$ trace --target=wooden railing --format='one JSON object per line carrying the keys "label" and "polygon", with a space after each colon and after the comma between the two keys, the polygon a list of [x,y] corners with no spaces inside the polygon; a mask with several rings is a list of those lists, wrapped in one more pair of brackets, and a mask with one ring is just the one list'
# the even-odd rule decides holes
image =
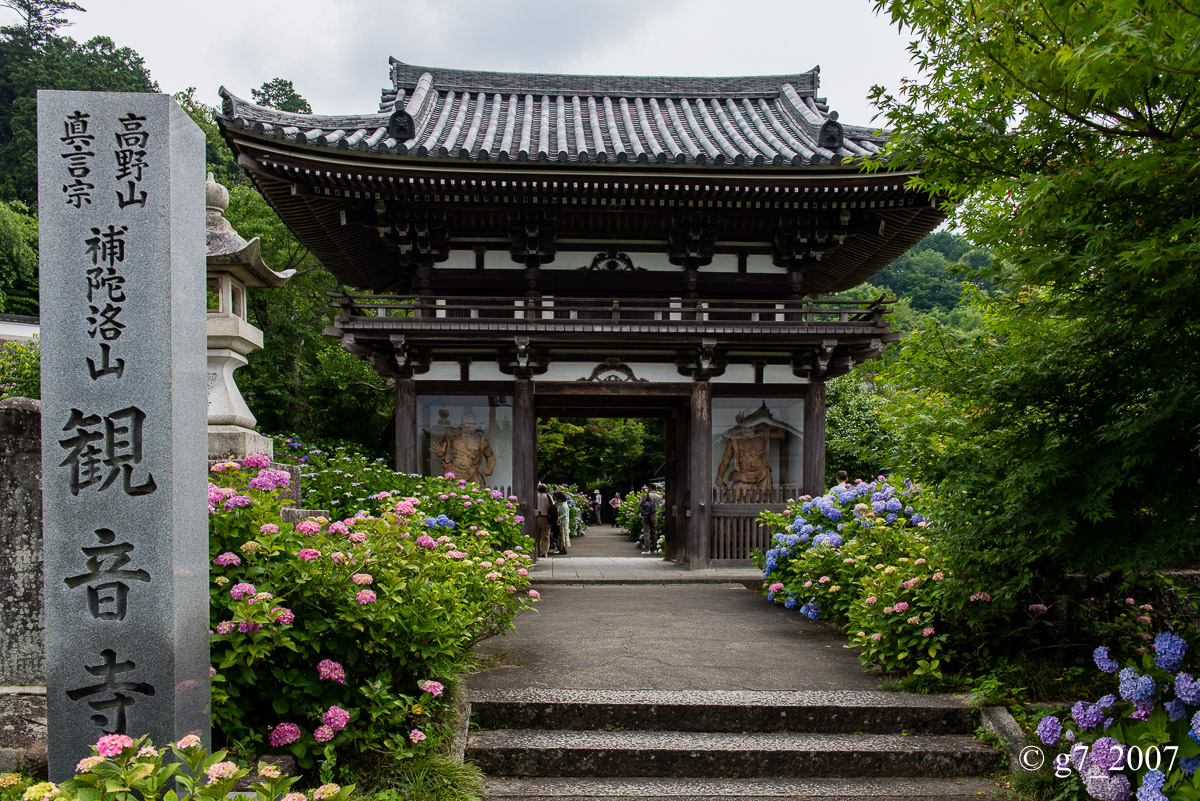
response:
{"label": "wooden railing", "polygon": [[331,293],[330,297],[345,317],[415,318],[422,320],[480,320],[570,323],[578,323],[583,327],[596,322],[650,324],[733,322],[816,326],[853,324],[883,326],[883,315],[889,312],[894,299],[881,297],[873,301],[816,300],[760,300],[676,299],[646,300],[553,297],[511,298],[456,296],[414,296]]}
{"label": "wooden railing", "polygon": [[762,507],[786,504],[790,500],[798,497],[803,493],[799,484],[785,484],[767,488],[731,489],[725,489],[714,487],[712,491],[712,501],[713,505],[730,504],[752,504]]}

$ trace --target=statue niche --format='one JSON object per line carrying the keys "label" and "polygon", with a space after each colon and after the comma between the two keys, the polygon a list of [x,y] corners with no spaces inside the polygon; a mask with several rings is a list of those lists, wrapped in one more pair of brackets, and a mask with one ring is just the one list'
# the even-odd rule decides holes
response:
{"label": "statue niche", "polygon": [[431,447],[434,457],[440,461],[441,474],[453,473],[456,478],[487,487],[486,478],[492,474],[495,467],[496,457],[486,435],[477,430],[477,419],[472,412],[463,412],[459,427],[446,427],[440,439],[433,441]]}
{"label": "statue niche", "polygon": [[783,440],[790,435],[800,435],[798,431],[774,417],[765,403],[749,417],[740,411],[736,416],[736,424],[721,437],[725,439],[723,455],[717,468],[714,483],[718,488],[729,491],[736,496],[756,491],[772,489],[776,484],[771,465],[771,440]]}

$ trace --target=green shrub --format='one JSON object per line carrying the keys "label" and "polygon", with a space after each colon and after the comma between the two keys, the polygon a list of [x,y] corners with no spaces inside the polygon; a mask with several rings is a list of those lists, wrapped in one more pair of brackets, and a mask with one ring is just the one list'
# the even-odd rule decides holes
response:
{"label": "green shrub", "polygon": [[40,346],[36,338],[28,343],[8,342],[0,346],[0,398],[17,397],[40,398]]}

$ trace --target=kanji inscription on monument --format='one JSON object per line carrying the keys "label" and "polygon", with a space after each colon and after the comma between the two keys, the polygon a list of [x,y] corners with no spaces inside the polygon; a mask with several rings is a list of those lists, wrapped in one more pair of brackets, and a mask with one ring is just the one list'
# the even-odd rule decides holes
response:
{"label": "kanji inscription on monument", "polygon": [[169,96],[152,94],[40,91],[38,99],[43,481],[48,739],[51,778],[60,781],[72,775],[76,763],[104,733],[149,734],[158,746],[194,732],[209,741],[209,682],[206,497],[204,135]]}

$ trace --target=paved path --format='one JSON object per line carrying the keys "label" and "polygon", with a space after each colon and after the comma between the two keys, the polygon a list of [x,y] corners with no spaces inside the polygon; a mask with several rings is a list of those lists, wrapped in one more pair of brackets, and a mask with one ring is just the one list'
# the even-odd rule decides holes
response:
{"label": "paved path", "polygon": [[[572,546],[573,555],[543,558],[531,573],[542,600],[516,621],[517,632],[485,641],[475,649],[488,666],[470,678],[469,686],[474,689],[809,690],[875,689],[879,680],[863,674],[855,653],[845,648],[845,638],[820,623],[771,604],[741,582],[761,583],[761,574],[751,568],[687,571],[657,557],[601,555],[607,550],[632,550],[634,546],[609,527],[599,528]],[[582,556],[586,548],[599,555]]]}
{"label": "paved path", "polygon": [[687,583],[730,583],[751,582],[756,588],[761,581],[761,572],[750,565],[743,567],[688,570],[657,555],[643,555],[623,530],[608,525],[590,527],[586,537],[573,539],[567,556],[553,555],[539,561],[531,571],[535,585],[568,583],[585,584],[635,582]]}

